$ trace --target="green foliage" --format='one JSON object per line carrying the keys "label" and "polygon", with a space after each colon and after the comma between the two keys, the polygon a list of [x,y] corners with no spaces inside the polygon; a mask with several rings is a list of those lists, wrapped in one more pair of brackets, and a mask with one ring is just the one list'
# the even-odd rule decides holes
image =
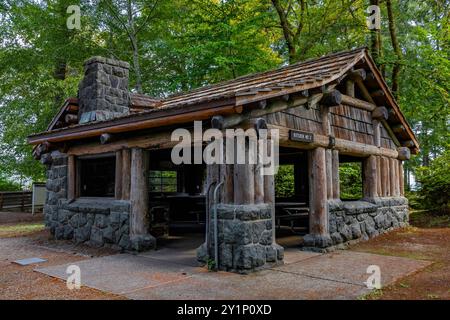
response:
{"label": "green foliage", "polygon": [[444,213],[450,213],[450,148],[448,148],[443,154],[432,161],[429,167],[419,167],[417,170],[417,178],[420,185],[419,197],[421,198],[424,208],[437,211]]}
{"label": "green foliage", "polygon": [[216,266],[215,260],[210,258],[208,258],[206,263],[208,271],[217,271]]}
{"label": "green foliage", "polygon": [[276,197],[291,197],[295,194],[294,183],[294,165],[280,165],[277,173],[275,177],[275,193]]}
{"label": "green foliage", "polygon": [[3,177],[0,174],[0,191],[20,191],[21,189],[20,183],[19,185],[18,183],[8,180],[7,178]]}
{"label": "green foliage", "polygon": [[346,163],[341,163],[339,167],[340,183],[340,191],[342,200],[358,200],[363,197],[362,190],[362,168],[361,163],[357,162],[350,162]]}

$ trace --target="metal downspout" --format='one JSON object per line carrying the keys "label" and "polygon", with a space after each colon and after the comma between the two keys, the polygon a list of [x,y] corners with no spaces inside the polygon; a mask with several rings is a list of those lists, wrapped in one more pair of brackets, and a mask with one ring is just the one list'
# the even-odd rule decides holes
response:
{"label": "metal downspout", "polygon": [[223,184],[224,182],[222,181],[215,187],[213,196],[214,206],[214,254],[215,266],[215,270],[218,270],[218,234],[217,215],[217,193],[220,188]]}

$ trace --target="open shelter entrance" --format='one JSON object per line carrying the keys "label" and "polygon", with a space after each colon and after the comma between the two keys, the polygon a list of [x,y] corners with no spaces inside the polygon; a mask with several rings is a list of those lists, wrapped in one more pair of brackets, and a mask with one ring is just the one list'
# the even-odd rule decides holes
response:
{"label": "open shelter entrance", "polygon": [[276,238],[277,243],[284,247],[298,247],[301,242],[301,237],[309,232],[309,189],[308,166],[308,160],[307,151],[295,148],[280,147],[279,152],[279,169],[275,179],[275,216]]}
{"label": "open shelter entrance", "polygon": [[153,236],[157,238],[157,247],[166,246],[180,248],[197,248],[204,240],[206,215],[205,202],[205,183],[206,165],[188,164],[175,165],[171,160],[171,149],[162,149],[160,150],[151,150],[147,179],[149,194],[149,231]]}

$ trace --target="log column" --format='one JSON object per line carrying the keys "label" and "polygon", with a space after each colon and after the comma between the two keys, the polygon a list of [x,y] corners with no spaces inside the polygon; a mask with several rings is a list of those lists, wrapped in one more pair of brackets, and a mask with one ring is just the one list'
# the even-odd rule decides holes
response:
{"label": "log column", "polygon": [[377,178],[377,191],[378,197],[382,197],[383,195],[383,190],[381,172],[381,161],[382,161],[380,156],[376,156],[376,160]]}
{"label": "log column", "polygon": [[122,169],[121,173],[122,177],[122,200],[129,200],[130,198],[131,170],[131,154],[130,149],[123,149],[122,152]]}
{"label": "log column", "polygon": [[404,191],[404,174],[403,161],[399,160],[398,162],[399,166],[399,172],[398,170],[399,178],[400,196],[404,196],[405,192]]}
{"label": "log column", "polygon": [[340,186],[339,165],[339,151],[337,150],[332,150],[332,171],[333,191],[333,199],[340,199]]}
{"label": "log column", "polygon": [[68,163],[67,186],[68,188],[67,193],[67,197],[69,201],[74,201],[77,195],[77,182],[76,175],[77,177],[76,168],[76,160],[74,155],[69,155],[68,158]]}
{"label": "log column", "polygon": [[378,197],[377,188],[377,161],[376,156],[371,155],[364,162],[364,171],[363,175],[364,177],[363,181],[364,199],[373,199]]}
{"label": "log column", "polygon": [[327,192],[327,181],[326,158],[326,152],[325,148],[320,147],[309,151],[309,170],[310,192],[310,218],[309,223],[310,227],[309,234],[304,237],[305,246],[324,247],[331,245],[331,240],[329,236],[329,230]]}
{"label": "log column", "polygon": [[409,160],[411,155],[409,149],[405,147],[402,147],[398,148],[398,176],[399,190],[399,194],[400,196],[404,196],[404,174],[403,161],[405,160]]}
{"label": "log column", "polygon": [[381,181],[383,192],[383,197],[389,197],[390,195],[390,185],[389,181],[390,177],[389,172],[389,162],[388,158],[384,157],[381,157]]}
{"label": "log column", "polygon": [[391,197],[395,197],[396,195],[396,170],[397,172],[396,165],[396,160],[392,158],[388,158],[389,166],[389,177],[390,195]]}
{"label": "log column", "polygon": [[122,150],[118,150],[117,152],[116,150],[116,155],[115,174],[115,199],[121,199],[122,197],[122,166],[123,168],[122,161],[123,161],[122,156]]}
{"label": "log column", "polygon": [[148,221],[149,201],[147,174],[149,167],[149,156],[148,152],[140,148],[133,148],[131,151],[131,176],[130,199],[131,204],[130,227],[130,238],[132,248],[138,251],[146,250],[155,246],[155,238],[148,234],[149,223]]}
{"label": "log column", "polygon": [[333,150],[327,148],[326,153],[326,168],[327,188],[327,198],[330,200],[334,198],[333,195],[333,183],[334,185],[333,178]]}
{"label": "log column", "polygon": [[[255,204],[255,165],[249,163],[250,149],[250,145],[249,138],[245,137],[245,142],[243,145],[237,146],[238,152],[245,152],[245,164],[234,164],[234,204]],[[237,140],[239,145],[240,138],[238,138]]]}
{"label": "log column", "polygon": [[391,178],[393,177],[393,195],[394,197],[398,197],[400,196],[400,192],[399,173],[399,161],[396,159],[391,158],[392,169],[393,173]]}

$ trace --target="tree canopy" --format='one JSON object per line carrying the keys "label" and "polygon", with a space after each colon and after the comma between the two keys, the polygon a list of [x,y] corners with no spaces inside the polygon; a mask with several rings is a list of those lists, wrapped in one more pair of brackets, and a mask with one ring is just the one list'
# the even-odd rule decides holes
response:
{"label": "tree canopy", "polygon": [[[16,181],[43,180],[43,167],[31,157],[31,147],[25,143],[29,134],[43,131],[66,97],[76,96],[78,83],[82,76],[83,61],[94,55],[112,57],[131,62],[131,90],[154,96],[162,96],[268,69],[335,51],[363,46],[369,47],[398,100],[401,107],[421,143],[421,154],[406,166],[412,172],[419,166],[426,165],[448,149],[449,133],[449,81],[450,77],[449,42],[449,0],[426,1],[416,0],[322,0],[125,0],[2,0],[0,8],[0,175]],[[381,31],[370,31],[366,25],[366,9],[371,3],[381,7]],[[81,29],[67,29],[68,5],[79,5],[81,14]]]}

